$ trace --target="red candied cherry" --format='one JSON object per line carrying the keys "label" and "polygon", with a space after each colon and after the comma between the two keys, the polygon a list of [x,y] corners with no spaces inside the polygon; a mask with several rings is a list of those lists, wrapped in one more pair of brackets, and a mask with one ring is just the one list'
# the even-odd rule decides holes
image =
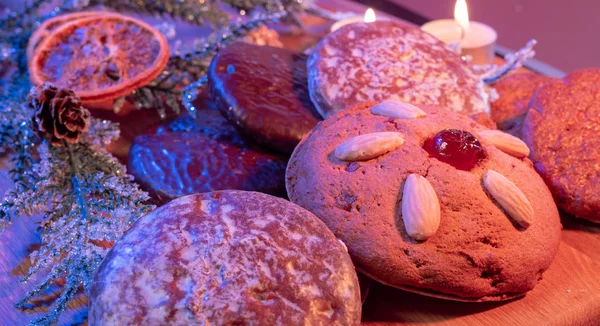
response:
{"label": "red candied cherry", "polygon": [[456,168],[462,170],[470,170],[482,160],[486,157],[485,151],[477,138],[469,132],[462,130],[450,129],[446,129],[439,132],[433,137],[425,141],[423,147],[431,156]]}

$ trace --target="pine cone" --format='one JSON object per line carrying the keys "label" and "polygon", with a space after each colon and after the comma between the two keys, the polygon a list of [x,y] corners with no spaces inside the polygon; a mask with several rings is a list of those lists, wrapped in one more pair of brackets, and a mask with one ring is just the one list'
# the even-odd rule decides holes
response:
{"label": "pine cone", "polygon": [[28,97],[29,106],[34,110],[33,122],[42,138],[49,136],[53,145],[60,145],[63,139],[71,143],[76,143],[79,139],[80,133],[89,131],[90,118],[90,114],[88,110],[83,107],[81,101],[72,90],[66,89],[60,89],[49,83],[45,83],[31,91]]}

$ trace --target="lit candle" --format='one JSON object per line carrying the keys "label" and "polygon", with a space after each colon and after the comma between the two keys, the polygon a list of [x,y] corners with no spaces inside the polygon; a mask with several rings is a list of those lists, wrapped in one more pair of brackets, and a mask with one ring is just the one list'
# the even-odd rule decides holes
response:
{"label": "lit candle", "polygon": [[374,10],[372,8],[368,8],[365,13],[361,18],[361,16],[353,17],[337,21],[331,27],[330,31],[333,32],[343,26],[350,24],[362,22],[368,23],[376,21],[376,18]]}
{"label": "lit candle", "polygon": [[495,30],[489,26],[478,22],[474,22],[469,20],[468,8],[465,0],[457,0],[454,9],[454,19],[445,19],[432,21],[422,26],[422,30],[435,36],[463,55],[468,55],[472,57],[472,64],[488,64],[492,62],[494,55],[494,50],[497,34]]}

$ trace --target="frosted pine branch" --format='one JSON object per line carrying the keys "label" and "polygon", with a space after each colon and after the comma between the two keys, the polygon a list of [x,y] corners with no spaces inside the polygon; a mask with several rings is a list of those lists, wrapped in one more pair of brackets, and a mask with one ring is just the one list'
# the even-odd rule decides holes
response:
{"label": "frosted pine branch", "polygon": [[66,307],[80,289],[87,291],[93,275],[110,247],[130,226],[136,219],[149,212],[153,207],[144,203],[150,198],[145,192],[140,191],[126,172],[125,167],[103,149],[82,141],[76,144],[65,144],[65,146],[51,146],[46,139],[38,147],[39,160],[32,165],[33,183],[27,190],[19,193],[13,191],[7,199],[12,205],[2,207],[2,213],[12,216],[15,212],[44,213],[41,239],[42,245],[39,250],[31,254],[32,266],[21,282],[28,282],[37,278],[39,273],[48,272],[44,279],[16,305],[24,308],[31,299],[44,294],[58,279],[65,279],[65,284],[49,313],[33,321],[32,324],[42,325],[55,323]]}

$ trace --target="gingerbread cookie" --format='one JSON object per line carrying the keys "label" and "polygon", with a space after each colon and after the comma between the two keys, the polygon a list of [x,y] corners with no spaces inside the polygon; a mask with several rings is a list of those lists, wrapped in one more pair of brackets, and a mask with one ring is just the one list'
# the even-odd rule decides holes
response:
{"label": "gingerbread cookie", "polygon": [[531,72],[525,72],[512,74],[502,79],[493,85],[498,94],[498,98],[490,104],[491,117],[497,123],[497,127],[512,134],[518,133],[520,127],[529,107],[529,103],[534,92],[542,86],[553,80],[553,78],[544,76]]}
{"label": "gingerbread cookie", "polygon": [[324,37],[308,60],[309,88],[311,99],[322,116],[326,117],[365,101],[382,101],[392,97],[406,102],[439,105],[450,110],[464,113],[468,115],[489,111],[487,90],[483,82],[459,56],[438,39],[422,31],[418,27],[393,21],[377,21],[373,23],[359,23],[347,25]]}
{"label": "gingerbread cookie", "polygon": [[267,46],[259,46],[243,43],[235,43],[223,49],[214,57],[208,72],[209,82],[209,95],[224,115],[246,135],[260,144],[283,153],[291,153],[304,134],[311,130],[316,124],[319,118],[311,103],[308,95],[306,75],[306,56],[286,49]]}
{"label": "gingerbread cookie", "polygon": [[189,117],[180,118],[173,122],[159,127],[155,134],[145,134],[136,137],[129,152],[129,170],[139,184],[161,203],[192,193],[231,189],[258,191],[280,196],[285,196],[284,177],[287,157],[267,152],[244,140],[239,134],[217,110],[206,109],[198,112],[199,117],[195,120]]}
{"label": "gingerbread cookie", "polygon": [[344,247],[318,218],[293,203],[261,193],[237,191],[222,191],[181,197],[141,218],[113,247],[99,268],[91,285],[89,299],[89,325],[355,325],[360,325],[361,307],[359,286],[352,262]]}
{"label": "gingerbread cookie", "polygon": [[462,301],[482,301],[503,300],[523,295],[537,284],[555,256],[560,242],[561,227],[557,208],[548,189],[527,158],[529,150],[521,140],[500,131],[487,129],[463,115],[429,106],[409,104],[395,101],[387,101],[380,103],[367,103],[339,113],[322,122],[301,141],[290,159],[286,174],[286,185],[290,199],[319,216],[337,236],[345,242],[358,270],[384,284],[428,295]]}
{"label": "gingerbread cookie", "polygon": [[600,133],[600,69],[594,68],[581,70],[570,74],[562,80],[555,80],[538,90],[532,100],[531,107],[523,123],[522,134],[524,140],[532,150],[531,157],[536,169],[544,179],[552,192],[559,207],[567,213],[600,223]]}

